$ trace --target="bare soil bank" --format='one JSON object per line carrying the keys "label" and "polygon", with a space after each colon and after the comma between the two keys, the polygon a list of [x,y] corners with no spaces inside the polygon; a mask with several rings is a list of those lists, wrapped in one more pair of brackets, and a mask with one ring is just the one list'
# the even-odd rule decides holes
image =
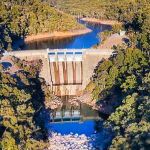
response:
{"label": "bare soil bank", "polygon": [[30,42],[39,40],[44,39],[55,39],[64,38],[76,36],[88,33],[92,31],[93,30],[91,30],[87,28],[85,29],[84,29],[72,31],[58,32],[56,31],[52,33],[40,33],[36,35],[30,35],[25,38],[25,42],[29,42],[28,43]]}
{"label": "bare soil bank", "polygon": [[117,46],[122,44],[126,42],[124,40],[129,38],[125,35],[122,36],[116,33],[117,34],[113,34],[109,37],[107,37],[107,39],[102,43],[98,46],[98,49],[112,49],[113,46]]}
{"label": "bare soil bank", "polygon": [[82,18],[81,20],[88,22],[94,23],[98,23],[106,25],[112,25],[121,24],[121,23],[115,20],[104,20],[93,18]]}

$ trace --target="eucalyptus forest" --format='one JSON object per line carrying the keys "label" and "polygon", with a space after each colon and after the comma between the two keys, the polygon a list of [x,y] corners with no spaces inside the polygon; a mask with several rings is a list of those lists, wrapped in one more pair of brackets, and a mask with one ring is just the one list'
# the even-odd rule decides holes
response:
{"label": "eucalyptus forest", "polygon": [[[103,149],[97,147],[92,150],[150,150],[150,1],[148,0],[61,0],[1,0],[0,3],[0,150],[48,150],[51,144],[48,130],[45,127],[45,121],[51,111],[51,102],[55,98],[55,94],[46,82],[40,75],[42,69],[43,63],[41,59],[28,61],[14,56],[10,60],[17,70],[14,74],[6,70],[1,62],[5,53],[14,52],[13,48],[17,41],[21,39],[24,41],[27,36],[34,35],[41,33],[52,33],[56,31],[67,32],[67,31],[76,32],[74,31],[85,29],[86,25],[78,23],[78,19],[87,18],[95,18],[101,20],[114,20],[122,23],[121,25],[112,26],[112,30],[105,31],[96,36],[105,41],[110,36],[121,30],[123,30],[128,38],[128,42],[122,44],[117,46],[113,46],[114,54],[107,59],[101,59],[94,70],[89,83],[84,91],[92,94],[92,99],[98,106],[105,104],[106,109],[111,106],[112,110],[103,121],[103,128],[111,129],[112,137]],[[84,149],[74,148],[74,150],[91,150],[88,147]],[[97,51],[101,43],[96,44]],[[65,150],[70,150],[66,148]]]}

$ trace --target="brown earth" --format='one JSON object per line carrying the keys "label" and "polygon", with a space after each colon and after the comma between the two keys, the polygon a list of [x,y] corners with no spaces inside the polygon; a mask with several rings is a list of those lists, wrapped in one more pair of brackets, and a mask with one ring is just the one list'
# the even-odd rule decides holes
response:
{"label": "brown earth", "polygon": [[87,28],[85,29],[71,31],[59,32],[56,31],[52,33],[40,33],[36,35],[30,35],[25,38],[25,42],[29,43],[30,42],[39,40],[44,39],[48,39],[50,38],[55,39],[64,38],[76,36],[84,34],[91,32],[91,30]]}
{"label": "brown earth", "polygon": [[94,23],[98,23],[107,25],[111,25],[122,24],[122,23],[115,20],[106,20],[102,19],[90,18],[82,18],[81,20],[88,22]]}
{"label": "brown earth", "polygon": [[124,39],[128,39],[129,38],[125,35],[122,36],[116,33],[117,34],[113,34],[109,37],[101,44],[98,46],[98,49],[110,49],[115,45],[116,46],[120,45],[124,43]]}

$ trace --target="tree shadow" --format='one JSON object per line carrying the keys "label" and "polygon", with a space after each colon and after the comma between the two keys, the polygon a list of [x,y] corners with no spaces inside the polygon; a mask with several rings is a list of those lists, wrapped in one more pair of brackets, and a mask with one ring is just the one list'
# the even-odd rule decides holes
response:
{"label": "tree shadow", "polygon": [[122,40],[125,44],[129,44],[130,40],[127,38],[123,38]]}
{"label": "tree shadow", "polygon": [[[34,69],[31,67],[29,72],[23,70],[16,72],[16,73],[15,77],[17,81],[17,85],[19,89],[23,89],[25,92],[30,94],[31,95],[31,99],[28,101],[32,103],[32,106],[35,112],[34,111],[33,117],[33,121],[32,121],[37,129],[37,130],[33,132],[32,137],[33,139],[40,140],[47,140],[48,138],[48,132],[45,126],[45,123],[50,121],[50,110],[46,108],[45,103],[45,94],[43,90],[43,86],[47,86],[45,80],[39,77],[39,69],[34,76],[30,74],[31,71],[31,73],[35,72],[31,69]],[[22,124],[28,124],[28,120],[27,120]],[[26,79],[28,79],[28,82],[26,82]]]}

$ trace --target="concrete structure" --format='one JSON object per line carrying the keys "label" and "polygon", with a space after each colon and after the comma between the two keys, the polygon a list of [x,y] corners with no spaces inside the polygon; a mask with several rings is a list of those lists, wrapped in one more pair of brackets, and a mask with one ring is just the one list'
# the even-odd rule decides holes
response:
{"label": "concrete structure", "polygon": [[42,77],[46,80],[47,84],[49,84],[54,93],[58,96],[73,95],[79,95],[81,94],[83,90],[89,82],[94,70],[94,69],[98,63],[103,58],[107,59],[108,58],[113,54],[113,50],[103,49],[60,49],[52,50],[46,49],[48,50],[36,50],[18,51],[10,52],[9,55],[12,55],[18,57],[22,59],[28,60],[41,59],[43,62],[43,66],[40,75]]}
{"label": "concrete structure", "polygon": [[52,122],[68,121],[78,121],[82,118],[80,110],[79,109],[77,110],[62,110],[51,113],[51,116],[50,117]]}

